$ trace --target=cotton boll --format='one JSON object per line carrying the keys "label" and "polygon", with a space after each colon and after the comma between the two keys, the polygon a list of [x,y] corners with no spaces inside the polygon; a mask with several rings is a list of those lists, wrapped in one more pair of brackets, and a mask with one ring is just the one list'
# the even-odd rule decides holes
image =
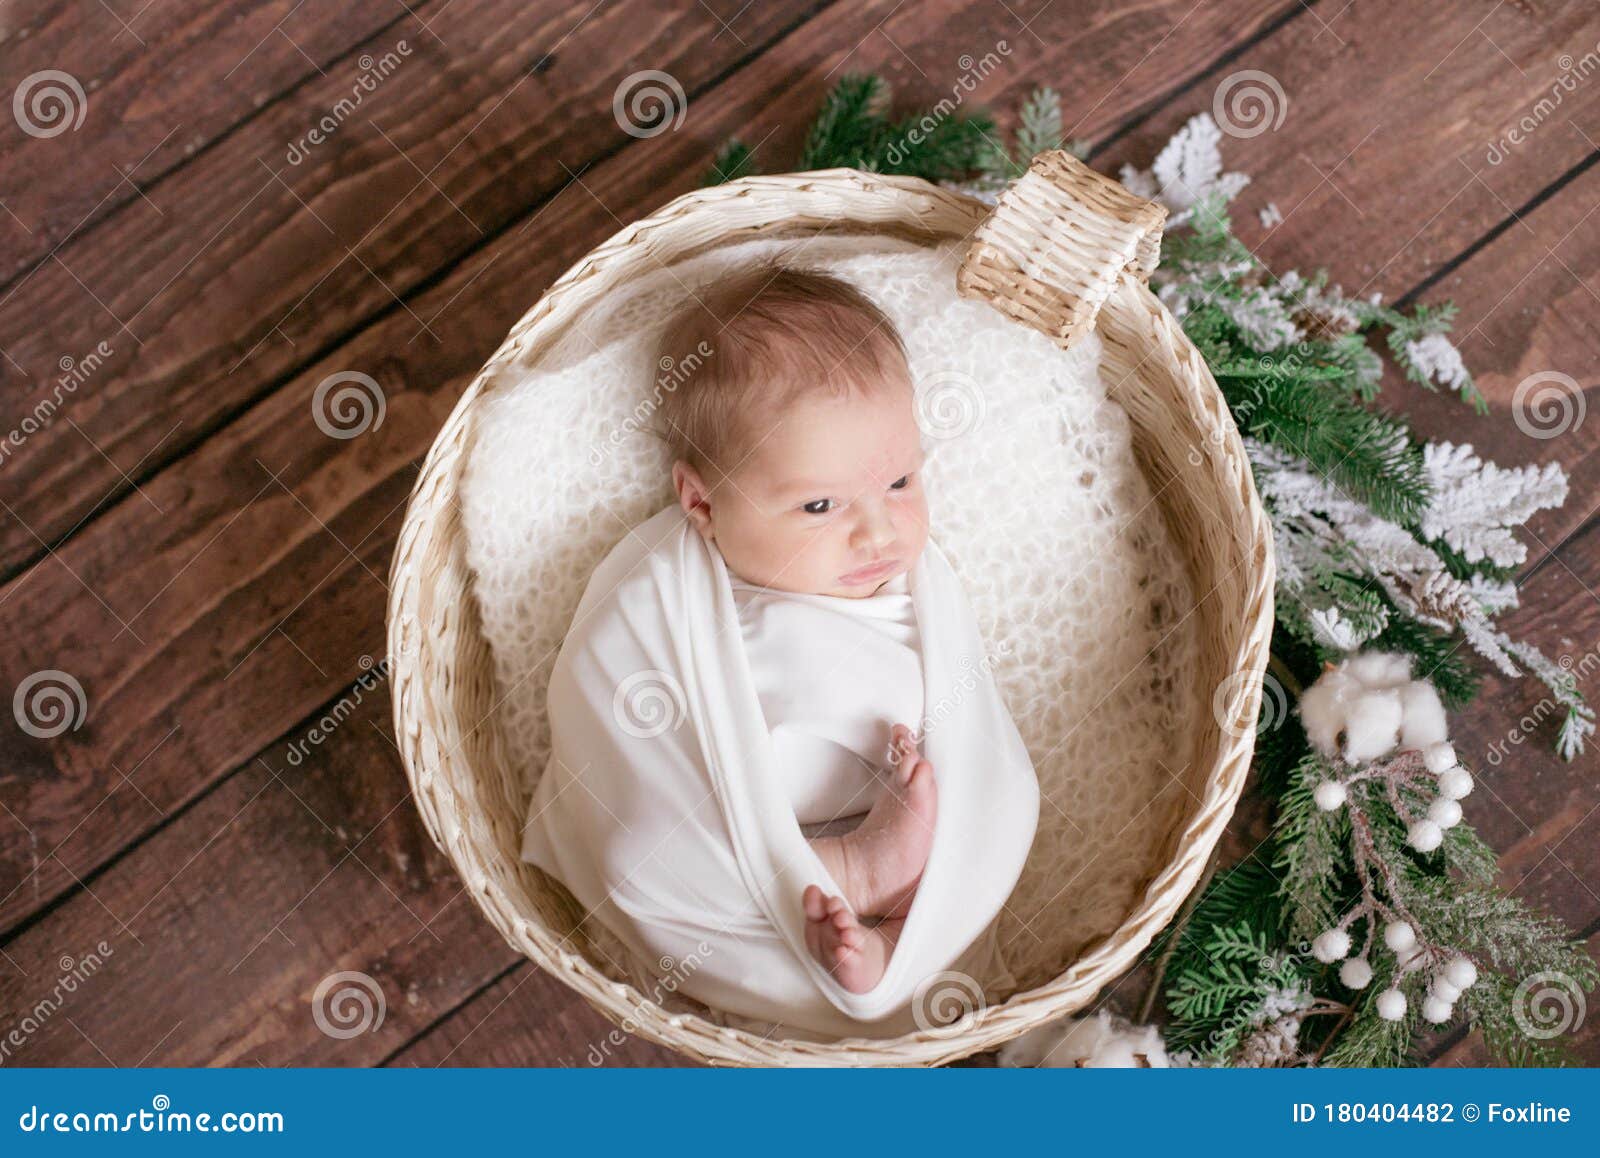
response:
{"label": "cotton boll", "polygon": [[1354,703],[1345,721],[1345,743],[1343,755],[1347,763],[1356,764],[1378,759],[1390,753],[1398,745],[1404,709],[1397,689],[1366,690]]}
{"label": "cotton boll", "polygon": [[1463,991],[1473,986],[1478,978],[1478,970],[1471,960],[1465,957],[1455,957],[1444,966],[1443,975],[1452,985]]}
{"label": "cotton boll", "polygon": [[1471,793],[1473,785],[1473,778],[1465,768],[1458,765],[1443,772],[1438,779],[1438,790],[1441,797],[1448,800],[1460,800]]}
{"label": "cotton boll", "polygon": [[1406,997],[1399,989],[1391,988],[1381,993],[1377,1000],[1377,1009],[1380,1017],[1389,1021],[1398,1021],[1405,1016],[1407,1005]]}
{"label": "cotton boll", "polygon": [[1331,963],[1345,957],[1349,952],[1351,945],[1348,933],[1341,929],[1329,929],[1313,940],[1312,951],[1314,956],[1324,963]]}
{"label": "cotton boll", "polygon": [[1338,736],[1344,725],[1350,701],[1360,693],[1362,685],[1337,666],[1320,677],[1302,693],[1296,705],[1309,740],[1318,751],[1330,758],[1338,754]]}
{"label": "cotton boll", "polygon": [[1349,674],[1369,688],[1394,688],[1411,680],[1412,657],[1406,653],[1375,651],[1366,651],[1345,660],[1343,665]]}
{"label": "cotton boll", "polygon": [[1456,800],[1440,798],[1433,801],[1430,805],[1427,812],[1427,817],[1442,829],[1449,829],[1460,823],[1462,816],[1462,807]]}
{"label": "cotton boll", "polygon": [[1444,708],[1436,689],[1427,680],[1416,680],[1405,685],[1401,690],[1404,717],[1400,741],[1404,748],[1423,749],[1433,744],[1444,742],[1448,733]]}
{"label": "cotton boll", "polygon": [[1448,769],[1457,765],[1458,761],[1453,747],[1449,742],[1441,741],[1423,747],[1424,762],[1429,772],[1438,775]]}
{"label": "cotton boll", "polygon": [[[1041,1026],[1022,1035],[1002,1047],[998,1061],[1002,1067],[1072,1068],[1081,1065],[1086,1068],[1167,1068],[1172,1065],[1156,1026],[1136,1026],[1104,1009],[1091,1017],[1071,1018]],[[1135,1055],[1144,1055],[1144,1063]]]}
{"label": "cotton boll", "polygon": [[1342,983],[1352,989],[1364,989],[1370,982],[1374,973],[1367,960],[1363,958],[1352,958],[1345,961],[1340,969],[1339,975]]}
{"label": "cotton boll", "polygon": [[1318,784],[1314,792],[1314,798],[1317,805],[1322,811],[1333,811],[1344,805],[1347,799],[1347,791],[1341,783],[1331,780],[1324,780]]}
{"label": "cotton boll", "polygon": [[1422,852],[1429,852],[1438,848],[1442,842],[1443,831],[1440,825],[1431,819],[1423,819],[1412,824],[1408,830],[1407,841],[1413,847]]}
{"label": "cotton boll", "polygon": [[1385,944],[1392,950],[1399,952],[1413,948],[1416,943],[1415,933],[1411,925],[1403,921],[1392,921],[1385,926],[1384,933]]}
{"label": "cotton boll", "polygon": [[1453,984],[1442,973],[1433,977],[1430,982],[1428,992],[1441,1000],[1452,1004],[1459,998],[1461,990]]}
{"label": "cotton boll", "polygon": [[[1445,712],[1437,691],[1429,681],[1411,678],[1412,657],[1405,653],[1370,651],[1349,657],[1323,674],[1301,697],[1299,708],[1309,740],[1326,757],[1342,756],[1351,765],[1382,758],[1401,746],[1423,749],[1445,741],[1447,733]],[[1338,749],[1343,736],[1343,751]]]}
{"label": "cotton boll", "polygon": [[1431,994],[1424,998],[1421,1012],[1424,1019],[1432,1024],[1441,1024],[1449,1020],[1453,1014],[1453,1004]]}

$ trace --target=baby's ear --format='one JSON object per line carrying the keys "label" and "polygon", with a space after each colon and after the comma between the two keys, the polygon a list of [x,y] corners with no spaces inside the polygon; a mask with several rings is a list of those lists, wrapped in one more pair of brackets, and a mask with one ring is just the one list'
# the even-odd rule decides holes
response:
{"label": "baby's ear", "polygon": [[680,459],[674,463],[672,471],[673,484],[680,504],[697,529],[708,542],[714,539],[709,502],[709,493],[700,475],[690,463]]}

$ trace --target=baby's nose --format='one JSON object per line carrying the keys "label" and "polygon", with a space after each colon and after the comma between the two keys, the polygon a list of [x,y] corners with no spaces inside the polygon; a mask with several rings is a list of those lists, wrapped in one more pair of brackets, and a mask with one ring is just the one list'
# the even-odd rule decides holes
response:
{"label": "baby's nose", "polygon": [[856,528],[856,538],[860,547],[876,552],[880,552],[893,544],[896,538],[893,523],[886,512],[869,510],[863,516]]}

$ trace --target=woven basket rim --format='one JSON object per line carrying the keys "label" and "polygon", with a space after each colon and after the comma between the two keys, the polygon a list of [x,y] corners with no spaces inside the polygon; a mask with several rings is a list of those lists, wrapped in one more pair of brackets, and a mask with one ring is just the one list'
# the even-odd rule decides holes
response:
{"label": "woven basket rim", "polygon": [[[460,520],[451,511],[475,406],[507,364],[542,353],[560,334],[587,284],[618,262],[624,272],[655,233],[681,226],[685,219],[740,203],[769,215],[763,234],[780,232],[794,210],[802,220],[840,199],[894,201],[900,208],[889,221],[842,216],[845,233],[881,233],[888,224],[935,242],[957,238],[948,226],[918,228],[935,214],[977,226],[991,211],[982,200],[914,178],[839,168],[752,177],[685,193],[612,235],[576,261],[526,311],[463,392],[424,459],[408,505],[391,571],[388,641],[396,734],[406,773],[429,835],[468,884],[475,903],[518,951],[568,984],[612,1021],[652,1040],[712,1064],[938,1064],[990,1048],[1069,1011],[1060,999],[1089,989],[1089,997],[1129,968],[1194,887],[1242,792],[1253,747],[1253,733],[1223,735],[1204,781],[1204,795],[1176,836],[1176,852],[1147,884],[1138,903],[1117,928],[1082,953],[1051,981],[984,1007],[954,1026],[887,1037],[854,1036],[826,1041],[766,1037],[693,1014],[669,1014],[626,983],[612,980],[545,926],[512,914],[517,907],[492,876],[480,874],[463,834],[473,823],[448,772],[452,756],[466,763],[465,753],[442,751],[427,711],[437,710],[422,662],[425,638],[418,607],[422,565],[411,550],[443,539],[448,550],[460,551]],[[1211,401],[1208,415],[1220,414],[1218,451],[1239,479],[1237,529],[1256,568],[1230,670],[1250,674],[1234,715],[1255,721],[1273,621],[1272,593],[1275,570],[1270,533],[1237,430],[1206,365],[1163,304],[1130,273],[1123,272],[1110,308],[1140,310],[1185,363],[1185,385]],[[706,248],[729,244],[755,234],[719,232]],[[442,517],[455,534],[434,531],[433,523]],[[469,578],[457,595],[472,599]]]}

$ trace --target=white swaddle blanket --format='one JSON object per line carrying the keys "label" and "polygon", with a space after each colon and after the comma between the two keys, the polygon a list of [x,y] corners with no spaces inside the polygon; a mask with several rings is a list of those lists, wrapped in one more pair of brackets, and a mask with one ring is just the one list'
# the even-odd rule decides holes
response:
{"label": "white swaddle blanket", "polygon": [[[521,855],[562,881],[584,907],[646,960],[675,962],[681,992],[736,1015],[832,1035],[901,1033],[930,1026],[927,1011],[913,1006],[921,987],[949,971],[974,972],[993,964],[993,925],[1022,870],[1035,833],[1040,795],[1032,763],[986,664],[982,638],[956,574],[932,539],[903,582],[863,601],[806,595],[769,601],[731,572],[675,504],[628,533],[592,574],[548,684],[553,751],[533,796]],[[833,895],[843,892],[808,843],[800,824],[867,809],[882,786],[870,774],[885,755],[891,722],[905,722],[922,734],[922,753],[933,764],[939,799],[929,859],[885,974],[874,988],[858,995],[842,988],[805,947],[802,891],[814,882]],[[914,718],[872,722],[855,695],[889,711],[915,710]],[[780,647],[800,630],[811,642],[781,670]],[[841,648],[865,649],[853,670]],[[907,675],[920,667],[920,687],[906,688]]]}
{"label": "white swaddle blanket", "polygon": [[889,723],[899,722],[917,730],[923,715],[924,690],[919,636],[906,573],[896,576],[867,598],[854,598],[787,592],[749,583],[729,569],[753,685],[772,740],[775,769],[804,832],[828,830],[828,822],[863,813],[877,801],[885,785],[879,778],[887,761]]}

